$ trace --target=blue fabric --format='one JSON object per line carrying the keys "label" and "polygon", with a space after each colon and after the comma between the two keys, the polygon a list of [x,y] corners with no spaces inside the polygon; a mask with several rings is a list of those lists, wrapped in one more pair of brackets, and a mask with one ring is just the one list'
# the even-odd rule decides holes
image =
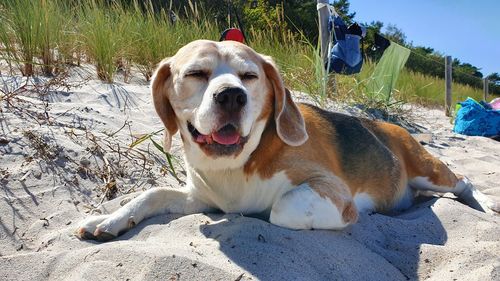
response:
{"label": "blue fabric", "polygon": [[332,55],[331,59],[330,60],[330,65],[329,72],[333,72],[341,74],[349,75],[359,73],[361,70],[363,64],[362,57],[357,64],[351,66],[342,59],[340,57],[334,56]]}
{"label": "blue fabric", "polygon": [[347,26],[341,18],[342,17],[337,16],[333,16],[333,23],[335,38],[335,40],[344,40],[345,36],[345,33],[346,35],[348,30]]}
{"label": "blue fabric", "polygon": [[483,107],[489,110],[493,109],[491,105],[487,102],[482,100],[482,101],[479,102]]}
{"label": "blue fabric", "polygon": [[360,72],[362,66],[363,60],[360,47],[360,42],[361,36],[352,34],[348,34],[348,28],[340,17],[334,15],[333,24],[334,32],[336,40],[331,52],[328,72],[334,72],[348,75],[358,73]]}
{"label": "blue fabric", "polygon": [[460,103],[461,107],[458,111],[456,115],[454,127],[454,132],[461,134],[473,136],[483,136],[488,137],[500,135],[500,110],[492,110],[484,107],[473,99],[469,98],[465,101]]}
{"label": "blue fabric", "polygon": [[362,60],[362,56],[360,50],[360,39],[362,38],[356,35],[346,34],[344,40],[340,40],[334,45],[332,53],[332,58],[342,59],[347,65],[351,67],[355,67]]}

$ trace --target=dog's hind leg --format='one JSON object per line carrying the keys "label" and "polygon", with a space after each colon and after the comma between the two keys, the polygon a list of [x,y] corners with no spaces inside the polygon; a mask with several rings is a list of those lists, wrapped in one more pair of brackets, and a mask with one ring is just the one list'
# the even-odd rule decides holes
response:
{"label": "dog's hind leg", "polygon": [[408,185],[415,190],[425,193],[444,193],[451,192],[469,206],[477,210],[490,213],[500,212],[500,204],[499,204],[475,188],[469,180],[465,177],[456,175],[441,161],[433,156],[423,148],[420,144],[413,140],[412,147],[405,151],[412,152],[411,156],[407,154],[405,157],[405,164],[407,169],[410,168]]}
{"label": "dog's hind leg", "polygon": [[390,130],[386,129],[386,134],[392,139],[391,144],[394,152],[403,160],[408,179],[409,186],[415,190],[422,192],[441,193],[451,192],[468,205],[478,210],[489,213],[500,212],[500,204],[482,193],[473,186],[467,178],[455,175],[444,163],[432,155],[405,130],[399,127],[391,125],[386,125]]}
{"label": "dog's hind leg", "polygon": [[104,241],[111,239],[130,229],[143,220],[152,216],[164,213],[170,213],[189,214],[211,210],[209,206],[196,198],[193,198],[189,192],[183,190],[163,188],[157,188],[146,191],[116,211],[109,215],[91,216],[80,223],[76,231],[76,236],[82,239],[90,239]]}
{"label": "dog's hind leg", "polygon": [[412,179],[409,182],[410,187],[418,191],[429,193],[444,193],[451,192],[466,204],[475,209],[483,212],[490,213],[500,212],[500,204],[478,190],[471,183],[468,178],[464,177],[459,178],[454,186],[442,186],[434,184],[428,177],[423,177],[419,176]]}
{"label": "dog's hind leg", "polygon": [[333,176],[312,179],[285,193],[272,206],[270,217],[270,222],[276,225],[292,229],[326,229],[337,230],[345,228],[348,225],[356,222],[358,217],[358,213],[347,186],[338,178]]}
{"label": "dog's hind leg", "polygon": [[474,187],[467,177],[455,175],[443,162],[433,156],[419,145],[421,149],[415,151],[418,165],[417,174],[409,180],[409,186],[415,190],[427,192],[442,193],[451,192],[469,206],[477,210],[490,213],[500,212],[500,204],[487,196]]}

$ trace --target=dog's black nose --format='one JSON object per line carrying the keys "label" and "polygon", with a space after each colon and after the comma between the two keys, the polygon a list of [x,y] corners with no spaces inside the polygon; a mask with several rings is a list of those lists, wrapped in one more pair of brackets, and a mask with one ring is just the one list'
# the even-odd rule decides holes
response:
{"label": "dog's black nose", "polygon": [[232,87],[224,89],[218,93],[214,94],[213,98],[218,105],[225,111],[233,112],[241,110],[242,107],[246,105],[247,101],[247,96],[243,89],[236,87]]}

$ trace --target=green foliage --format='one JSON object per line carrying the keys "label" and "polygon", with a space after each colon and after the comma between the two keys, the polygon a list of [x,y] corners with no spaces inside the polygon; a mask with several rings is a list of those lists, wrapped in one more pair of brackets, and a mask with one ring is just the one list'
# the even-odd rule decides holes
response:
{"label": "green foliage", "polygon": [[119,63],[125,63],[120,60],[125,58],[127,54],[127,48],[131,44],[131,37],[128,32],[130,31],[132,15],[119,4],[115,3],[106,6],[98,3],[97,1],[89,1],[78,11],[79,25],[79,32],[81,35],[81,40],[85,50],[96,63],[97,74],[100,80],[109,82],[113,82],[113,77]]}
{"label": "green foliage", "polygon": [[[273,0],[269,1],[259,0],[252,1],[240,0],[193,0],[194,4],[190,1],[172,0],[158,0],[153,3],[157,11],[162,7],[170,7],[170,9],[181,11],[181,17],[191,18],[190,7],[197,4],[199,8],[199,13],[205,15],[206,18],[215,19],[221,31],[229,26],[236,26],[235,10],[238,13],[247,32],[252,28],[259,31],[273,29],[278,33],[284,33],[288,30],[299,34],[310,42],[316,42],[318,37],[316,1],[286,0]],[[432,76],[444,78],[444,56],[429,48],[411,45],[407,40],[404,31],[394,25],[388,24],[382,33],[384,24],[378,21],[364,24],[367,28],[367,35],[363,42],[363,50],[366,57],[377,62],[383,53],[374,49],[374,34],[379,33],[394,41],[412,49],[416,54],[412,53],[406,66],[413,71]],[[477,67],[457,61],[454,65],[453,79],[457,82],[480,88],[482,84],[481,78],[482,74]],[[350,11],[350,0],[337,0],[332,2],[336,10],[343,18],[347,24],[353,23],[355,18],[355,12]],[[490,91],[500,94],[500,88],[494,84],[490,84]],[[230,15],[231,25],[228,15]]]}
{"label": "green foliage", "polygon": [[263,0],[258,0],[255,7],[251,7],[247,6],[243,9],[245,17],[245,23],[257,30],[265,30],[270,29],[275,31],[278,30],[283,30],[287,29],[287,24],[284,20],[284,11],[282,5],[278,4],[274,6],[270,6],[269,1]]}
{"label": "green foliage", "polygon": [[445,62],[443,57],[436,54],[434,54],[434,50],[430,48],[419,47],[415,47],[412,53],[409,58],[407,65],[407,69],[408,68],[414,71],[437,77],[444,78],[445,69],[444,64]]}
{"label": "green foliage", "polygon": [[2,42],[6,49],[9,58],[12,58],[23,63],[22,74],[28,76],[33,75],[33,66],[35,63],[35,57],[37,53],[37,49],[41,42],[40,24],[42,20],[40,9],[41,1],[17,0],[7,0],[1,2],[5,13],[2,17]]}
{"label": "green foliage", "polygon": [[394,24],[388,24],[386,28],[386,30],[384,34],[386,38],[401,45],[405,45],[406,41],[406,36],[403,31]]}
{"label": "green foliage", "polygon": [[[156,12],[152,1],[144,1],[140,3],[134,0],[132,8],[133,10],[129,16],[132,23],[130,29],[129,36],[131,36],[130,51],[130,58],[147,80],[149,80],[156,65],[159,62],[164,58],[170,56],[186,43],[199,38],[214,39],[218,38],[218,27],[209,21],[202,18],[192,18],[188,20],[178,20],[174,23],[171,19],[172,12],[161,8]],[[192,15],[196,14],[195,6],[192,4]]]}
{"label": "green foliage", "polygon": [[334,1],[333,5],[335,9],[339,14],[347,25],[354,23],[354,19],[356,14],[355,12],[349,12],[350,5],[349,0],[336,0],[338,1]]}
{"label": "green foliage", "polygon": [[21,62],[21,72],[28,77],[34,74],[34,66],[41,65],[44,74],[48,75],[52,75],[54,70],[58,63],[58,58],[65,56],[64,49],[60,47],[64,44],[64,36],[63,32],[68,22],[68,18],[67,10],[63,9],[64,1],[54,0],[5,0],[0,2],[0,8],[1,12],[0,21],[0,42],[4,48],[4,57],[12,67],[11,61]]}
{"label": "green foliage", "polygon": [[[262,22],[268,22],[277,14],[282,13],[281,18],[279,23],[279,27],[289,29],[297,33],[299,33],[309,41],[315,43],[318,39],[318,33],[317,18],[316,1],[289,0],[285,1],[268,1],[258,0],[258,1],[234,1],[236,6],[243,7],[242,17],[245,26],[253,26],[257,28],[263,27],[267,29],[270,25],[262,25]],[[349,8],[350,4],[348,0],[339,0],[334,2],[334,7],[342,16],[345,21],[349,24],[354,22],[355,13],[350,13]],[[258,6],[251,5],[256,2]],[[271,27],[273,22],[271,21]]]}
{"label": "green foliage", "polygon": [[382,52],[381,52],[375,48],[374,49],[375,43],[375,34],[379,33],[380,35],[383,24],[383,23],[379,21],[374,21],[370,23],[366,23],[362,24],[366,27],[366,34],[365,38],[362,39],[362,51],[365,56],[373,60],[377,60],[381,58]]}
{"label": "green foliage", "polygon": [[316,5],[316,1],[289,0],[290,1],[283,1],[282,5],[285,12],[285,19],[289,27],[295,32],[301,33],[306,38],[311,42],[316,42],[318,38],[317,14]]}
{"label": "green foliage", "polygon": [[[372,60],[366,60],[362,70],[358,75],[350,76],[336,75],[338,91],[330,98],[353,104],[362,104],[366,108],[378,108],[387,111],[399,111],[402,105],[409,103],[413,103],[428,106],[442,106],[444,98],[444,80],[440,78],[424,75],[424,74],[412,71],[407,68],[403,69],[400,73],[396,83],[390,94],[390,100],[384,95],[374,95],[366,85],[371,81],[376,65]],[[473,88],[471,86],[453,83],[453,103],[465,100],[468,96],[478,100],[482,99],[482,89]]]}
{"label": "green foliage", "polygon": [[12,72],[12,62],[15,58],[17,54],[14,43],[11,39],[11,32],[9,28],[9,18],[7,10],[4,6],[0,5],[0,59],[5,60],[8,64]]}
{"label": "green foliage", "polygon": [[[111,82],[118,67],[130,68],[134,64],[148,80],[157,62],[166,57],[173,55],[178,48],[195,39],[218,39],[221,31],[227,27],[227,1],[219,0],[178,1],[174,0],[143,1],[133,0],[88,0],[84,1],[42,0],[0,0],[0,56],[14,67],[20,65],[24,74],[32,75],[38,65],[47,74],[65,63],[79,62],[82,58],[95,64],[101,79]],[[310,36],[317,33],[315,1],[256,1],[257,5],[252,9],[253,1],[233,0],[232,5],[245,22],[248,44],[259,52],[273,57],[279,66],[286,84],[292,89],[310,93],[320,105],[328,98],[340,99],[359,102],[367,99],[366,84],[374,69],[374,64],[369,61],[379,61],[381,53],[372,49],[375,33],[381,31],[384,25],[380,22],[368,23],[368,32],[364,42],[364,53],[367,59],[361,74],[354,76],[336,75],[335,88],[318,59],[318,51]],[[444,71],[442,67],[444,60],[442,55],[429,48],[409,46],[414,50],[406,65],[409,71],[403,71],[391,94],[394,99],[404,99],[423,102],[442,101],[443,83],[442,78],[432,78],[428,76],[442,77]],[[478,69],[457,60],[454,64],[454,92],[475,97],[480,96],[482,86]],[[349,12],[349,1],[336,1],[338,11],[348,15],[347,20],[352,20],[354,14]],[[472,79],[476,88],[464,87],[455,82],[464,80],[460,75]],[[259,27],[246,17],[246,13],[257,17],[255,22],[261,21]],[[490,84],[490,92],[494,93],[497,86]],[[305,28],[304,32],[294,32]],[[232,22],[236,22],[233,13]],[[214,14],[221,17],[214,19]],[[412,76],[416,77],[412,83]]]}
{"label": "green foliage", "polygon": [[497,72],[493,73],[487,76],[486,78],[494,84],[500,84],[500,76]]}
{"label": "green foliage", "polygon": [[178,176],[172,160],[174,159],[175,160],[174,156],[169,153],[164,151],[163,147],[156,141],[155,141],[153,137],[160,133],[161,133],[165,130],[163,129],[156,131],[149,134],[146,134],[140,137],[129,146],[131,149],[147,140],[150,140],[153,144],[156,149],[164,155],[167,160],[170,169],[172,174],[176,180],[180,183],[182,183],[182,179],[181,181]]}
{"label": "green foliage", "polygon": [[295,79],[297,85],[296,88],[308,94],[319,106],[323,107],[326,103],[328,98],[331,97],[330,93],[332,89],[329,86],[329,80],[331,76],[326,70],[324,66],[324,62],[320,54],[320,48],[319,43],[316,48],[312,44],[308,43],[308,51],[304,56],[307,60],[307,65],[309,65],[309,68],[307,72],[311,73],[312,75]]}
{"label": "green foliage", "polygon": [[155,7],[156,1],[114,1],[98,0],[76,1],[50,0],[1,0],[0,5],[0,43],[1,57],[7,61],[12,68],[19,65],[23,75],[29,76],[35,73],[35,66],[41,66],[43,74],[50,75],[65,63],[73,63],[76,58],[78,65],[82,57],[95,63],[99,79],[112,83],[116,70],[122,68],[127,72],[134,63],[148,80],[155,65],[163,58],[171,55],[183,45],[193,40],[202,38],[217,39],[219,35],[219,28],[200,13],[198,5],[188,1],[189,6],[182,13],[189,16],[173,22],[170,16],[176,13],[171,10]]}
{"label": "green foliage", "polygon": [[[443,55],[436,52],[431,48],[423,47],[417,46],[419,47],[406,46],[412,50],[412,52],[406,65],[407,68],[415,72],[421,73],[425,75],[436,77],[444,79],[445,67],[445,59]],[[452,66],[453,70],[452,71],[453,81],[458,83],[467,85],[478,89],[482,89],[483,85],[482,79],[483,75],[478,68],[467,63],[462,63],[457,59],[453,59]],[[492,83],[490,86],[490,92],[496,94],[500,94],[500,87]]]}

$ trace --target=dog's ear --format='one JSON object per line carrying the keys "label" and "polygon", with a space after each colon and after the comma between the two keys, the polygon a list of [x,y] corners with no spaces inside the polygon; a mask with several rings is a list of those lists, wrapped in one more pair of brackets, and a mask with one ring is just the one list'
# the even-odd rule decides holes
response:
{"label": "dog's ear", "polygon": [[153,101],[157,113],[165,126],[164,149],[165,152],[170,152],[172,136],[178,131],[177,118],[169,100],[169,92],[171,71],[170,66],[170,61],[169,58],[162,60],[152,76],[151,85]]}
{"label": "dog's ear", "polygon": [[270,57],[263,56],[264,60],[264,64],[263,67],[267,77],[270,81],[272,85],[274,93],[274,109],[276,129],[278,135],[282,141],[291,146],[299,146],[307,141],[308,137],[303,117],[295,103],[293,101],[289,90],[285,88],[277,67]]}

